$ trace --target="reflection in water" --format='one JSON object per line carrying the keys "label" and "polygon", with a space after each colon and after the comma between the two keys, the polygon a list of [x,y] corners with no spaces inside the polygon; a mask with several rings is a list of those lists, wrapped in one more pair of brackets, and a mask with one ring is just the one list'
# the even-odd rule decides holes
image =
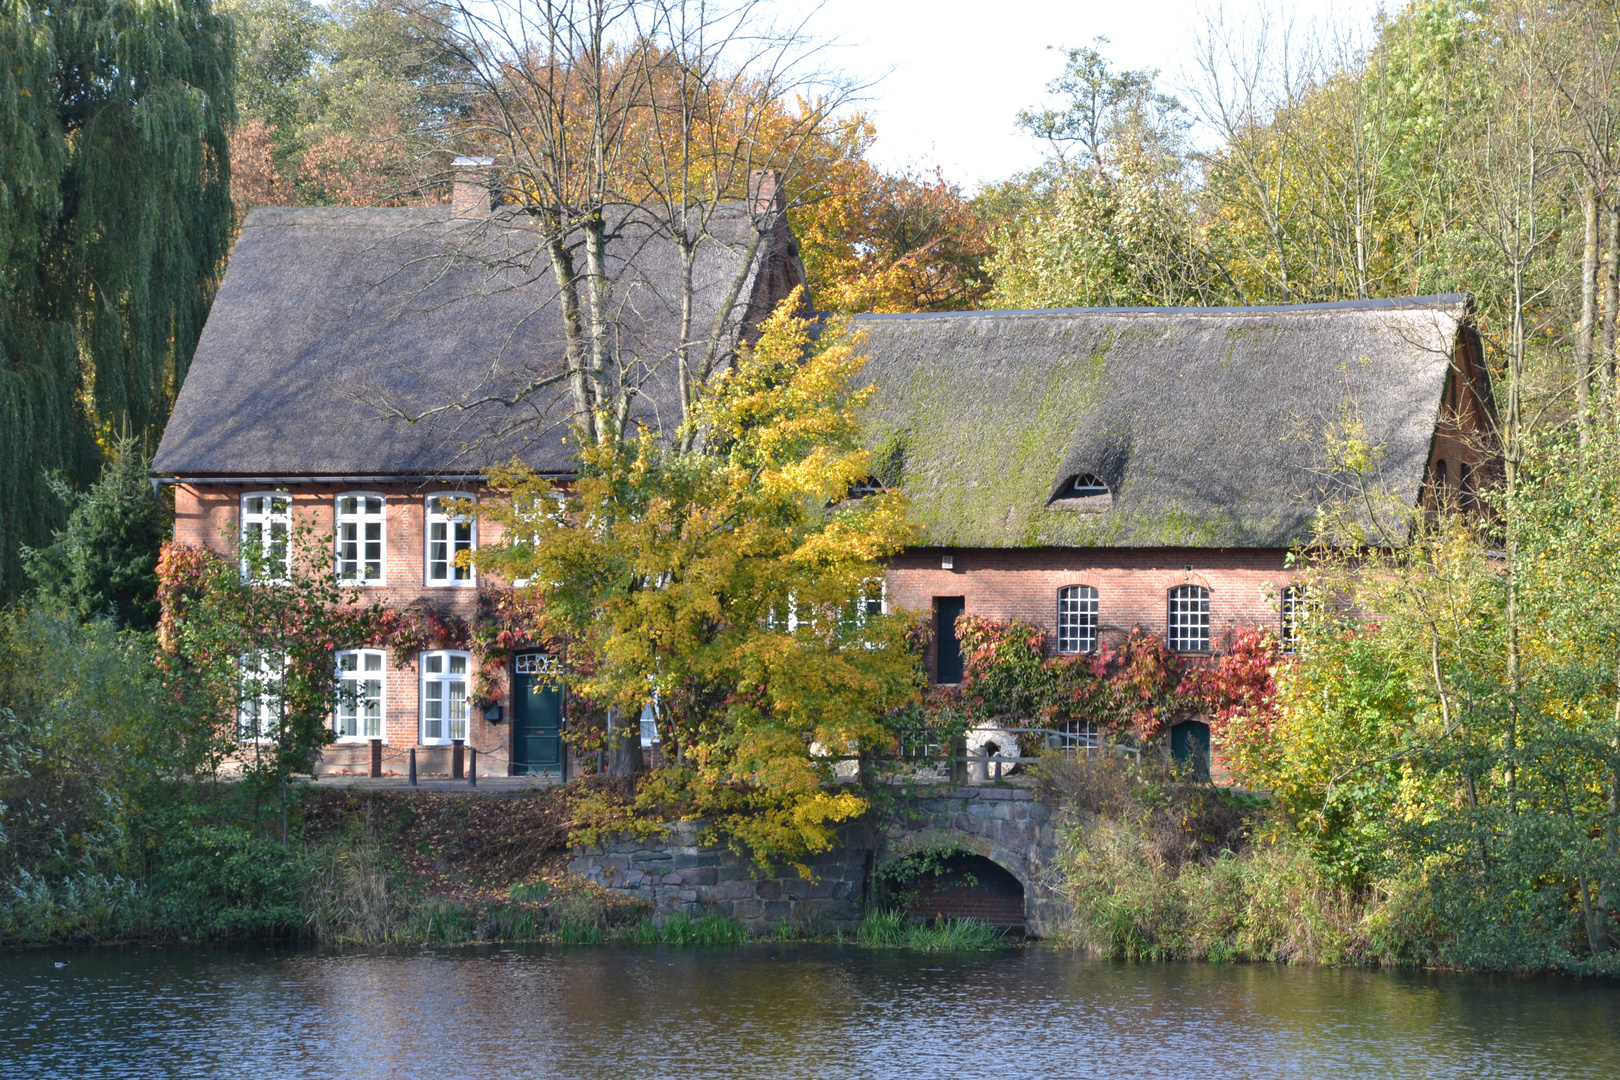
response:
{"label": "reflection in water", "polygon": [[0,1077],[362,1077],[450,1079],[457,1077],[1232,1077],[1613,1077],[1620,1059],[1620,989],[1609,983],[1243,966],[1111,964],[1044,948],[944,957],[828,946],[757,946],[731,950],[612,947],[457,950],[403,955],[146,949],[0,954]]}

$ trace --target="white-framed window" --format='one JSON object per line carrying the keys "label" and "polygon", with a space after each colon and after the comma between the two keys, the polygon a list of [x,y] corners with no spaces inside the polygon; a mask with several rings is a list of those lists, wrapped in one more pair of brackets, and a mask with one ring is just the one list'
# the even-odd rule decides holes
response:
{"label": "white-framed window", "polygon": [[1200,652],[1209,650],[1210,641],[1209,590],[1201,586],[1187,584],[1170,589],[1168,600],[1168,636],[1170,649],[1180,652]]}
{"label": "white-framed window", "polygon": [[1303,585],[1289,585],[1283,589],[1280,595],[1280,639],[1282,651],[1287,654],[1293,654],[1299,642],[1301,623],[1305,613],[1305,599]]}
{"label": "white-framed window", "polygon": [[470,654],[464,652],[450,651],[423,652],[421,659],[422,700],[421,723],[421,742],[425,745],[446,744],[455,739],[466,739],[468,734]]}
{"label": "white-framed window", "polygon": [[476,549],[476,522],[474,517],[454,514],[449,507],[457,500],[473,500],[473,495],[462,493],[427,496],[425,507],[426,584],[430,586],[469,586],[474,584],[474,570],[469,566],[457,566],[457,556],[464,551],[470,552]]}
{"label": "white-framed window", "polygon": [[284,580],[290,573],[289,539],[291,530],[291,496],[284,492],[261,492],[242,495],[240,517],[240,541],[241,569],[244,579]]}
{"label": "white-framed window", "polygon": [[651,701],[645,703],[640,716],[640,741],[643,748],[650,748],[661,741],[658,730],[658,705],[656,697]]}
{"label": "white-framed window", "polygon": [[385,653],[378,649],[341,650],[337,655],[338,698],[334,712],[334,731],[339,741],[383,738],[383,720],[385,677]]}
{"label": "white-framed window", "polygon": [[338,495],[335,506],[335,542],[336,574],[340,581],[357,584],[380,584],[384,581],[385,501],[383,495],[368,493]]}
{"label": "white-framed window", "polygon": [[1058,591],[1057,648],[1059,653],[1073,654],[1094,651],[1097,646],[1098,608],[1098,593],[1094,587],[1079,585],[1065,586]]}
{"label": "white-framed window", "polygon": [[280,733],[282,716],[281,684],[286,661],[282,654],[257,651],[242,656],[240,663],[241,679],[238,709],[238,739],[244,742],[274,741]]}
{"label": "white-framed window", "polygon": [[1080,474],[1072,478],[1063,493],[1064,497],[1077,498],[1087,498],[1110,495],[1110,490],[1104,481],[1092,474]]}

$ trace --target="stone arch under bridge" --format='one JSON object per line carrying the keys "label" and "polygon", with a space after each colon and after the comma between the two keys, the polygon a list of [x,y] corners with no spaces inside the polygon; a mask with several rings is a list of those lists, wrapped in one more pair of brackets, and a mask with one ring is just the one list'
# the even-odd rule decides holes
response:
{"label": "stone arch under bridge", "polygon": [[1010,873],[1024,889],[1024,931],[1032,937],[1048,937],[1067,929],[1069,907],[1051,886],[1058,847],[1051,811],[1026,788],[1006,786],[972,786],[917,793],[914,797],[898,800],[878,839],[877,862],[905,857],[931,847],[956,847],[981,856]]}
{"label": "stone arch under bridge", "polygon": [[807,860],[815,878],[805,879],[789,867],[762,874],[746,859],[724,847],[700,844],[701,822],[675,823],[666,837],[612,837],[602,844],[574,849],[568,871],[630,899],[645,902],[656,919],[682,912],[694,916],[710,912],[739,920],[754,932],[768,932],[784,921],[807,927],[855,929],[871,896],[871,873],[877,865],[937,845],[957,847],[988,859],[1012,875],[1024,889],[1024,929],[1029,936],[1048,937],[1066,930],[1069,908],[1049,884],[1058,844],[1050,810],[1023,787],[987,785],[917,790],[893,799],[888,810],[839,827],[836,847]]}

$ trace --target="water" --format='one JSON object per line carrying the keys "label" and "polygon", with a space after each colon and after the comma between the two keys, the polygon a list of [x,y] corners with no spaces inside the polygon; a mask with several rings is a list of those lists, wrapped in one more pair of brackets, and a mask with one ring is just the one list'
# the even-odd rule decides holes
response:
{"label": "water", "polygon": [[755,946],[736,949],[601,947],[454,950],[401,954],[143,949],[0,954],[0,1077],[451,1078],[463,1077],[774,1078],[1179,1077],[1423,1078],[1614,1077],[1620,1074],[1620,986],[1545,979],[1203,965],[1123,965],[1041,948],[942,957],[831,946]]}

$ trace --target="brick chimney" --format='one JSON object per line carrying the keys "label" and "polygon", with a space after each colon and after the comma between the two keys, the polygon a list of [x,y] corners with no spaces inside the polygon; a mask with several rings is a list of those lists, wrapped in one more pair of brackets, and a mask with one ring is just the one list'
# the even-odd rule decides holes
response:
{"label": "brick chimney", "polygon": [[452,186],[451,211],[453,217],[466,217],[487,216],[494,206],[497,196],[492,157],[458,157],[452,162],[454,171]]}
{"label": "brick chimney", "polygon": [[756,169],[751,171],[749,181],[749,199],[751,210],[756,214],[771,211],[783,212],[786,208],[786,197],[781,185],[781,172],[770,169]]}

